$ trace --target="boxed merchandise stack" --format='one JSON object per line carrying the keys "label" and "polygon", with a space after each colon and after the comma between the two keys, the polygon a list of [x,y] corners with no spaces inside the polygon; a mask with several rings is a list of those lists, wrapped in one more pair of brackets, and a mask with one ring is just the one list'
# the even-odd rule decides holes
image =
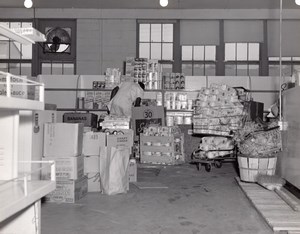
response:
{"label": "boxed merchandise stack", "polygon": [[163,75],[164,89],[185,89],[185,75],[182,73],[164,73]]}
{"label": "boxed merchandise stack", "polygon": [[161,66],[158,62],[158,60],[151,60],[144,58],[139,58],[127,57],[126,60],[126,76],[130,76],[133,77],[135,82],[141,82],[145,84],[145,88],[148,89],[161,89]]}
{"label": "boxed merchandise stack", "polygon": [[203,137],[199,147],[200,151],[197,155],[198,158],[203,159],[207,158],[210,159],[231,154],[233,153],[234,141],[225,137],[232,137],[235,132],[242,127],[247,113],[237,94],[236,90],[226,85],[215,84],[211,84],[210,88],[202,88],[195,103],[195,111],[193,117],[193,132],[196,134],[215,135],[208,137]]}
{"label": "boxed merchandise stack", "polygon": [[102,132],[98,132],[88,131],[90,132],[85,132],[83,135],[83,148],[82,152],[84,156],[84,175],[87,177],[88,181],[88,192],[99,192],[101,191],[100,180],[100,155],[103,155],[105,151],[104,147],[105,147],[106,142],[105,141],[105,136]]}
{"label": "boxed merchandise stack", "polygon": [[[54,160],[56,164],[56,189],[46,196],[46,201],[53,202],[75,203],[78,200],[87,194],[87,179],[84,175],[84,158],[82,154],[83,130],[83,124],[61,123],[46,123],[44,126],[44,139],[43,160],[49,161]],[[43,176],[50,177],[50,171],[43,171]]]}
{"label": "boxed merchandise stack", "polygon": [[130,127],[130,118],[125,116],[123,117],[114,116],[110,115],[106,115],[108,116],[105,116],[104,120],[101,124],[102,129],[129,129]]}
{"label": "boxed merchandise stack", "polygon": [[148,126],[150,127],[145,128],[142,134],[140,134],[140,159],[141,163],[165,164],[169,165],[173,165],[183,163],[185,158],[183,146],[184,141],[184,137],[179,128],[177,127]]}

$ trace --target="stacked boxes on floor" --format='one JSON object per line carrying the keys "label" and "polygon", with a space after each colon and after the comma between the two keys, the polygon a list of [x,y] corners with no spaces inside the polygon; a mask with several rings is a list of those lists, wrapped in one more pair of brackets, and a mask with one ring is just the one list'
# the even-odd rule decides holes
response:
{"label": "stacked boxes on floor", "polygon": [[[83,124],[59,123],[46,123],[44,126],[44,147],[43,160],[49,161],[50,160],[54,160],[56,164],[56,189],[46,196],[46,201],[55,202],[73,203],[85,196],[87,192],[87,179],[84,175],[84,158],[82,154],[83,130]],[[42,176],[49,176],[50,172],[44,171]]]}
{"label": "stacked boxes on floor", "polygon": [[105,139],[106,137],[104,133],[100,132],[96,132],[88,131],[90,132],[85,132],[83,136],[83,144],[84,166],[84,173],[88,180],[88,192],[99,192],[101,191],[100,180],[100,154],[106,152],[104,151],[105,143]]}
{"label": "stacked boxes on floor", "polygon": [[179,128],[177,127],[167,127],[155,126],[151,126],[144,129],[143,133],[140,136],[140,159],[142,163],[163,164],[171,165],[183,163],[185,158],[183,149],[184,137]]}

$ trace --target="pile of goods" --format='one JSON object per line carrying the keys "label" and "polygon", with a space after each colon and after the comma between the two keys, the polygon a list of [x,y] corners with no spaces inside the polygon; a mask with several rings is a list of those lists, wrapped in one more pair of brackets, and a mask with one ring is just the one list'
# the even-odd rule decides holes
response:
{"label": "pile of goods", "polygon": [[278,152],[282,148],[281,141],[281,134],[277,122],[267,123],[269,124],[264,124],[252,122],[248,122],[245,124],[245,128],[239,130],[235,137],[240,153],[250,156],[254,156],[256,157],[269,155],[273,153]]}
{"label": "pile of goods", "polygon": [[199,145],[199,149],[200,149],[197,156],[199,159],[207,159],[205,158],[212,159],[217,157],[221,157],[233,153],[234,146],[234,142],[232,139],[224,137],[203,137]]}
{"label": "pile of goods", "polygon": [[140,159],[141,163],[166,164],[170,165],[179,164],[184,162],[184,156],[183,147],[184,139],[182,134],[180,128],[176,127],[149,126],[148,128],[144,128],[143,134],[140,134]]}
{"label": "pile of goods", "polygon": [[127,57],[126,60],[126,76],[133,77],[135,82],[141,82],[145,84],[145,88],[148,89],[161,89],[161,66],[158,62],[158,60],[151,60],[144,58],[139,58]]}
{"label": "pile of goods", "polygon": [[105,116],[104,121],[100,124],[103,130],[104,129],[129,129],[130,127],[130,118],[128,117],[120,117],[109,115],[107,116]]}
{"label": "pile of goods", "polygon": [[185,75],[182,73],[164,73],[163,76],[164,85],[164,89],[185,89]]}
{"label": "pile of goods", "polygon": [[195,112],[193,118],[193,132],[199,134],[209,134],[225,136],[230,136],[237,130],[242,127],[243,122],[245,115],[245,109],[243,104],[239,101],[237,93],[235,89],[230,87],[226,85],[215,84],[211,84],[210,88],[202,88],[199,93],[195,103]]}

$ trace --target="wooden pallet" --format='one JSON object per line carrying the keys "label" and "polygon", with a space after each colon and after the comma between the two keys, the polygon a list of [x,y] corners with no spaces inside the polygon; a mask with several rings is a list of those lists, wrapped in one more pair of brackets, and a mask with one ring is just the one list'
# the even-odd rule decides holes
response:
{"label": "wooden pallet", "polygon": [[[273,191],[266,190],[266,189],[255,183],[249,183],[241,182],[240,178],[236,177],[236,180],[243,191],[248,198],[257,210],[275,233],[300,234],[300,212],[295,211],[288,205]],[[283,191],[293,198],[293,203],[298,206],[300,206],[300,201],[286,190],[284,188]]]}

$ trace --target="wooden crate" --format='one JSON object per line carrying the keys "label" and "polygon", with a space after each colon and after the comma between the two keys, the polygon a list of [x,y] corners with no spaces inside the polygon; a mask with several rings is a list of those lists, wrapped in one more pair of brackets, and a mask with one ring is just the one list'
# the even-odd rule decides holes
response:
{"label": "wooden crate", "polygon": [[184,141],[184,134],[172,136],[150,136],[140,135],[140,157],[141,163],[165,164],[172,165],[179,164],[184,162],[184,147],[183,149]]}
{"label": "wooden crate", "polygon": [[241,180],[247,182],[257,182],[257,177],[259,174],[274,175],[275,173],[276,167],[277,157],[278,156],[274,155],[267,157],[256,157],[244,155],[238,155],[238,160],[240,175]]}

